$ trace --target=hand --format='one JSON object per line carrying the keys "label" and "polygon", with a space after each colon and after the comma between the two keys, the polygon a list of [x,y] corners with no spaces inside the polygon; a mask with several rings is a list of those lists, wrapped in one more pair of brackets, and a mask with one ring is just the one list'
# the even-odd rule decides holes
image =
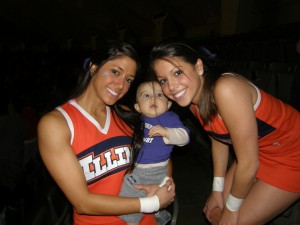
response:
{"label": "hand", "polygon": [[147,197],[150,196],[152,196],[161,188],[157,185],[150,185],[136,184],[134,187],[139,190],[144,190],[146,193]]}
{"label": "hand", "polygon": [[217,192],[213,191],[210,195],[203,209],[203,213],[205,213],[207,219],[212,223],[214,222],[212,221],[219,221],[219,219],[221,215],[222,210],[224,206],[224,201],[222,192]]}
{"label": "hand", "polygon": [[164,137],[168,139],[169,139],[169,133],[167,129],[159,125],[157,125],[153,127],[149,130],[149,137],[160,136]]}
{"label": "hand", "polygon": [[166,182],[167,183],[160,188],[158,185],[135,185],[136,190],[137,189],[146,191],[147,195],[148,196],[152,196],[155,194],[158,196],[160,204],[160,209],[165,208],[173,202],[175,198],[175,183],[174,183],[172,178],[171,178]]}
{"label": "hand", "polygon": [[219,221],[222,213],[222,210],[218,207],[217,207],[212,210],[211,211],[209,214],[209,216],[206,216],[208,221],[213,225],[219,225]]}
{"label": "hand", "polygon": [[226,208],[228,207],[224,207],[219,223],[219,225],[237,225],[238,223],[238,221],[239,211],[234,211],[234,212],[229,210],[229,209]]}
{"label": "hand", "polygon": [[158,196],[160,204],[160,209],[165,208],[173,202],[174,202],[175,198],[175,183],[174,183],[172,178],[166,181],[166,182],[155,194]]}

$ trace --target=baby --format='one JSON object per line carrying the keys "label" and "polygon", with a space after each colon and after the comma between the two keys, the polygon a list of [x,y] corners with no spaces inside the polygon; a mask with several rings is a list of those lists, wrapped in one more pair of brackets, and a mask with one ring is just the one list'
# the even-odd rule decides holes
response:
{"label": "baby", "polygon": [[[134,197],[145,197],[146,195],[144,191],[135,189],[133,185],[137,184],[162,185],[167,181],[168,164],[174,145],[181,146],[186,145],[189,141],[189,130],[183,125],[178,116],[178,115],[171,111],[168,111],[171,106],[172,102],[165,97],[158,82],[154,81],[146,82],[140,84],[137,90],[135,108],[141,115],[145,125],[144,130],[144,143],[137,158],[135,167],[131,173],[125,175],[123,185],[119,196]],[[136,214],[124,215],[120,217],[127,222],[127,225],[139,225],[142,216],[141,212]],[[171,216],[165,209],[156,213],[156,218],[159,225],[165,225],[171,218]]]}

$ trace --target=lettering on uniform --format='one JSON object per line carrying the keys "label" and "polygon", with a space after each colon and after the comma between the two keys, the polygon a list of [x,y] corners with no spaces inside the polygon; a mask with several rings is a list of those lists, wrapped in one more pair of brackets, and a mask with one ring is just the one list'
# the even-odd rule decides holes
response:
{"label": "lettering on uniform", "polygon": [[123,147],[112,148],[106,151],[95,157],[93,153],[90,154],[80,159],[79,162],[82,168],[85,175],[86,180],[90,185],[90,182],[94,183],[95,181],[107,176],[115,171],[117,172],[120,171],[120,168],[126,168],[128,165],[130,161],[130,151],[128,146],[121,146]]}

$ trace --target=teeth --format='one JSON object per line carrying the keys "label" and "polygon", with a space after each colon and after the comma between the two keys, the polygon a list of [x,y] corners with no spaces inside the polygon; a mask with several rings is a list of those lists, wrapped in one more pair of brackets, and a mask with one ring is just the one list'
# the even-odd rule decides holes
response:
{"label": "teeth", "polygon": [[185,92],[185,90],[184,90],[180,92],[175,95],[176,98],[178,98],[182,96]]}
{"label": "teeth", "polygon": [[112,95],[117,96],[119,94],[115,92],[111,89],[109,88],[108,88],[107,89]]}

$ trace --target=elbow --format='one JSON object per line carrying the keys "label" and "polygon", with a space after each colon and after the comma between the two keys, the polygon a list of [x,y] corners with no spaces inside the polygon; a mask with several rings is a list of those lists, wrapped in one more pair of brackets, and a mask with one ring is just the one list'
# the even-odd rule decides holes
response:
{"label": "elbow", "polygon": [[80,204],[76,204],[75,206],[74,204],[74,209],[76,213],[80,215],[87,214],[88,214],[86,207],[83,206],[85,205]]}
{"label": "elbow", "polygon": [[87,204],[83,203],[85,202],[79,202],[81,203],[77,202],[79,203],[73,204],[74,211],[78,214],[81,215],[91,215],[92,212],[91,211]]}
{"label": "elbow", "polygon": [[249,168],[250,174],[251,172],[252,179],[255,179],[256,177],[257,172],[259,167],[259,160],[254,160],[256,161],[251,162],[248,168]]}
{"label": "elbow", "polygon": [[244,176],[246,176],[252,179],[255,179],[256,177],[257,172],[259,167],[259,161],[258,159],[256,160],[250,160],[249,162],[249,160],[242,162],[238,162],[238,167],[240,167],[241,171],[245,171],[243,172]]}
{"label": "elbow", "polygon": [[77,214],[82,215],[95,215],[99,216],[106,215],[110,215],[105,209],[99,210],[99,208],[92,207],[92,206],[86,203],[78,203],[74,205],[73,206],[74,210]]}
{"label": "elbow", "polygon": [[259,167],[259,160],[255,160],[255,161],[251,163],[250,168],[251,168],[250,171],[252,171],[253,180],[255,178]]}

